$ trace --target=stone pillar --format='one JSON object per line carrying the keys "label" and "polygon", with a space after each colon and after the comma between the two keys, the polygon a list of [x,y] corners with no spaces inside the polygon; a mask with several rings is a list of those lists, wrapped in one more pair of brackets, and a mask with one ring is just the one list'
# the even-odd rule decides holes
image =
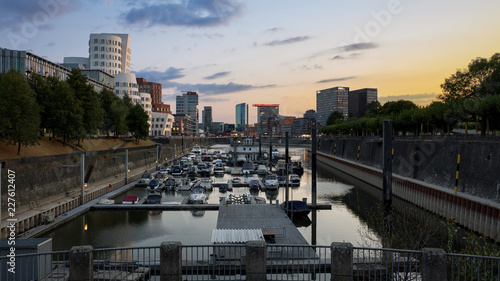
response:
{"label": "stone pillar", "polygon": [[257,281],[266,280],[267,268],[267,245],[265,241],[248,241],[245,246],[246,250],[246,281]]}
{"label": "stone pillar", "polygon": [[93,281],[93,246],[76,246],[71,248],[69,255],[69,281]]}
{"label": "stone pillar", "polygon": [[447,253],[443,249],[433,248],[422,248],[422,254],[421,273],[423,281],[434,281],[447,280]]}
{"label": "stone pillar", "polygon": [[338,281],[353,281],[353,248],[352,244],[348,243],[335,243],[335,242],[331,244],[331,279]]}
{"label": "stone pillar", "polygon": [[179,242],[162,242],[160,249],[160,281],[182,281],[182,244]]}

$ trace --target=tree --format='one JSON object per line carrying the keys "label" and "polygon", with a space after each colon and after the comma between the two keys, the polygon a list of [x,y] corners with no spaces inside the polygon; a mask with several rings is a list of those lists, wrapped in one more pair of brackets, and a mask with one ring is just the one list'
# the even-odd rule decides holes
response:
{"label": "tree", "polygon": [[47,117],[47,128],[51,130],[55,135],[63,138],[63,145],[72,140],[79,140],[84,137],[85,133],[83,125],[83,109],[80,104],[81,103],[75,96],[73,91],[68,83],[59,81],[58,79],[50,79],[51,87],[51,94],[48,99],[46,110],[50,113]]}
{"label": "tree", "polygon": [[47,79],[57,79],[52,77],[47,78],[42,76],[35,73],[32,73],[28,79],[28,83],[34,91],[36,95],[36,99],[39,106],[39,110],[41,119],[40,128],[42,132],[47,128],[47,119],[50,114],[48,107],[50,106],[49,101],[49,97],[51,94],[50,83]]}
{"label": "tree", "polygon": [[101,106],[104,111],[104,117],[102,129],[104,131],[109,135],[109,132],[113,132],[115,137],[124,134],[128,132],[126,117],[129,109],[128,108],[124,101],[117,96],[110,90],[104,89],[101,93]]}
{"label": "tree", "polygon": [[137,143],[141,140],[146,140],[149,135],[149,126],[148,121],[149,117],[147,113],[145,112],[140,104],[135,104],[129,111],[127,117],[127,123],[130,133],[132,133]]}
{"label": "tree", "polygon": [[344,118],[344,116],[341,112],[337,111],[333,111],[329,116],[326,122],[327,127],[329,125],[337,124],[342,122]]}
{"label": "tree", "polygon": [[379,116],[381,109],[382,106],[381,105],[379,101],[374,101],[367,104],[366,108],[365,117],[374,117]]}
{"label": "tree", "polygon": [[98,95],[90,84],[88,84],[88,78],[82,74],[81,70],[74,68],[71,72],[67,81],[71,88],[72,88],[77,99],[80,100],[81,107],[83,108],[83,124],[85,133],[88,135],[97,133],[97,129],[101,128],[104,115],[104,111],[100,106],[100,100]]}
{"label": "tree", "polygon": [[380,115],[383,116],[389,117],[392,115],[397,115],[407,110],[410,110],[418,108],[412,101],[403,100],[399,100],[397,101],[389,101],[384,104],[381,108],[380,111]]}
{"label": "tree", "polygon": [[12,70],[4,74],[0,74],[0,138],[10,143],[18,144],[17,154],[20,154],[21,145],[33,145],[38,142],[38,136],[40,121],[39,107],[36,101],[36,93],[31,89],[24,76],[18,71]]}
{"label": "tree", "polygon": [[459,70],[454,74],[445,80],[441,87],[444,93],[437,97],[444,102],[461,99],[474,99],[486,95],[499,86],[498,84],[500,76],[498,76],[500,69],[500,53],[495,53],[489,60],[485,58],[476,58],[469,63],[468,68],[463,70]]}

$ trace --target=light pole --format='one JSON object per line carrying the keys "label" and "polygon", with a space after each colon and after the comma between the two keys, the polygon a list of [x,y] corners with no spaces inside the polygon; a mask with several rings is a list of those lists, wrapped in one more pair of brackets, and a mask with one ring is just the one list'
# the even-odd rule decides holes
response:
{"label": "light pole", "polygon": [[78,165],[64,165],[61,167],[80,167],[81,173],[81,179],[80,198],[80,205],[83,205],[84,203],[84,187],[86,186],[85,179],[85,157],[84,153],[81,153],[81,163]]}

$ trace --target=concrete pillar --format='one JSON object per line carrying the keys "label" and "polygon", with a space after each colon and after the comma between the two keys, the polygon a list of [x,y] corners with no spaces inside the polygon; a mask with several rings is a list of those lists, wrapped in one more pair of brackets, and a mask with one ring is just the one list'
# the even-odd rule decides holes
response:
{"label": "concrete pillar", "polygon": [[160,249],[160,281],[182,281],[182,244],[179,242],[162,242]]}
{"label": "concrete pillar", "polygon": [[423,281],[436,281],[447,280],[447,253],[443,249],[433,248],[422,248],[422,254],[421,273]]}
{"label": "concrete pillar", "polygon": [[348,243],[337,243],[335,242],[331,244],[331,279],[338,281],[353,281],[353,248],[352,244]]}
{"label": "concrete pillar", "polygon": [[71,248],[69,255],[69,281],[93,281],[93,246],[75,246]]}
{"label": "concrete pillar", "polygon": [[257,281],[266,280],[267,268],[267,245],[265,241],[248,241],[245,246],[246,250],[246,280],[251,281]]}

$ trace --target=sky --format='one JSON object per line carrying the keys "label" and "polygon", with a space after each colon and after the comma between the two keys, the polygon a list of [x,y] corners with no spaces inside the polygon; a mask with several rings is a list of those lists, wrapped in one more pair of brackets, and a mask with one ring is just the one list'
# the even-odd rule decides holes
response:
{"label": "sky", "polygon": [[311,0],[163,0],[152,1],[112,0],[18,0],[0,2],[0,47],[21,50],[26,50],[55,62],[62,62],[64,57],[88,57],[88,41],[91,33],[128,33],[131,37],[131,72],[150,81],[163,83],[163,101],[170,105],[175,114],[175,97],[183,91],[198,91],[200,117],[204,106],[213,106],[213,121],[235,123],[235,104],[250,103],[250,123],[256,122],[256,110],[251,104],[280,104],[280,115],[301,117],[309,109],[316,109],[316,91],[339,86],[352,89],[377,88],[380,102],[403,99],[424,105],[436,100],[445,79],[477,57],[488,58],[500,50],[500,37],[497,30],[500,26],[500,1],[428,0]]}

